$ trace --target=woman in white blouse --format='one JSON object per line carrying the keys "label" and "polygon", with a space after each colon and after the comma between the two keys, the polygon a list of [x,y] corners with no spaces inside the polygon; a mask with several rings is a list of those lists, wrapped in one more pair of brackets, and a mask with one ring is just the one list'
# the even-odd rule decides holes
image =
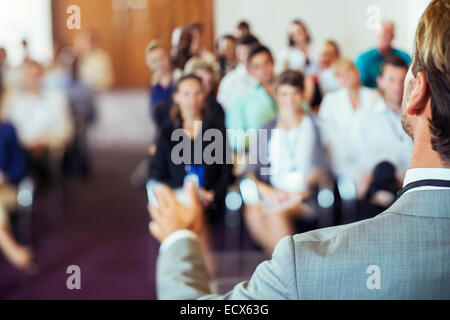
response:
{"label": "woman in white blouse", "polygon": [[320,140],[318,128],[312,116],[305,114],[302,108],[304,84],[304,77],[300,72],[289,70],[281,74],[277,83],[276,96],[280,112],[278,117],[265,125],[263,129],[268,130],[258,136],[257,143],[250,148],[249,163],[247,169],[248,177],[256,183],[259,195],[259,203],[245,206],[245,217],[247,225],[254,239],[268,252],[272,252],[276,244],[282,237],[296,233],[296,221],[311,218],[303,200],[307,196],[310,186],[320,176],[319,172],[327,171],[327,165],[325,153]]}
{"label": "woman in white blouse", "polygon": [[[362,86],[360,79],[359,72],[355,65],[350,60],[344,59],[339,59],[332,65],[332,69],[342,88],[336,91],[326,94],[321,105],[319,113],[319,117],[323,131],[324,140],[330,153],[332,166],[335,173],[339,176],[343,175],[353,178],[356,182],[360,177],[357,176],[359,171],[356,167],[351,165],[352,162],[349,158],[350,152],[354,146],[348,143],[351,129],[361,116],[377,112],[376,107],[382,98],[375,90]],[[356,154],[353,149],[352,154]]]}

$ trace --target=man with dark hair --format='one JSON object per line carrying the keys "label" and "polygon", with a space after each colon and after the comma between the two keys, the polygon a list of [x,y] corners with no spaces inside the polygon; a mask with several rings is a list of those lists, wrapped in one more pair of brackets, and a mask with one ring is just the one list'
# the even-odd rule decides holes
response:
{"label": "man with dark hair", "polygon": [[237,25],[235,34],[236,38],[240,38],[252,34],[250,26],[248,22],[244,21],[240,21]]}
{"label": "man with dark hair", "polygon": [[274,118],[278,112],[278,108],[274,99],[275,88],[274,61],[273,57],[269,49],[263,46],[257,46],[250,51],[247,62],[249,71],[258,83],[252,86],[238,98],[235,101],[227,111],[225,120],[229,135],[230,140],[230,144],[235,151],[240,152],[244,151],[249,147],[249,143],[247,130],[258,130],[265,123]]}
{"label": "man with dark hair", "polygon": [[150,205],[151,222],[150,231],[162,243],[157,270],[158,297],[162,299],[191,299],[195,298],[226,299],[444,299],[450,299],[450,128],[450,47],[448,35],[450,31],[450,2],[446,0],[433,0],[424,13],[419,24],[416,37],[416,49],[413,65],[406,77],[402,113],[403,126],[414,142],[413,156],[401,190],[395,203],[383,213],[371,219],[349,224],[286,237],[278,243],[271,260],[260,264],[249,281],[240,283],[230,292],[222,296],[214,295],[208,284],[208,276],[203,261],[197,235],[202,230],[201,223],[203,214],[197,198],[195,185],[189,185],[190,199],[188,208],[178,204],[172,191],[164,187],[156,190],[156,198],[163,207],[156,208]]}
{"label": "man with dark hair", "polygon": [[236,39],[236,59],[238,64],[235,69],[229,72],[221,81],[218,91],[217,99],[226,111],[238,96],[247,90],[252,85],[257,81],[253,77],[249,72],[247,62],[250,50],[258,44],[258,39],[251,35],[249,35]]}
{"label": "man with dark hair", "polygon": [[7,56],[7,52],[5,48],[1,47],[0,48],[0,98],[5,85],[4,81],[5,79],[6,64]]}
{"label": "man with dark hair", "polygon": [[[357,162],[353,165],[363,171],[362,175],[366,177],[359,187],[361,195],[368,192],[364,198],[364,204],[372,209],[375,204],[378,208],[374,212],[379,213],[391,205],[395,198],[395,194],[400,187],[410,163],[413,144],[411,139],[402,128],[401,121],[401,108],[404,92],[404,84],[408,66],[404,60],[395,56],[390,56],[383,62],[380,75],[377,79],[378,86],[383,98],[377,101],[374,114],[365,114],[359,117],[352,129],[351,138],[349,142],[353,147],[353,154],[352,158]],[[390,178],[384,181],[392,181],[388,184],[383,184],[378,181],[374,171],[381,162],[388,162],[392,168]]]}

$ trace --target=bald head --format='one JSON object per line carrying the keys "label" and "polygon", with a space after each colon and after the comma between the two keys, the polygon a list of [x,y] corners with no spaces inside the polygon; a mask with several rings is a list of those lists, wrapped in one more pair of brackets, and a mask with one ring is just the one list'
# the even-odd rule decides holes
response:
{"label": "bald head", "polygon": [[381,51],[386,51],[390,49],[395,36],[395,26],[393,22],[389,21],[386,21],[382,23],[381,28],[378,33],[377,35],[378,47]]}

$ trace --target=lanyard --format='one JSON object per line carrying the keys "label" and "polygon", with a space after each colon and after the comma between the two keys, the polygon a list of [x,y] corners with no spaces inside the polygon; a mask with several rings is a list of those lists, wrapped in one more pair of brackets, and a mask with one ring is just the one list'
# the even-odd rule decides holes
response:
{"label": "lanyard", "polygon": [[[297,124],[296,127],[287,130],[279,128],[274,129],[279,131],[277,132],[278,136],[278,142],[284,144],[290,161],[291,167],[290,172],[297,171],[296,157],[298,150],[297,145],[296,145],[300,138],[302,129],[300,127],[304,122],[306,115],[301,123]],[[281,133],[283,133],[286,139],[282,141],[282,137]],[[293,137],[293,140],[289,139],[289,138]],[[292,135],[292,131],[294,134]]]}
{"label": "lanyard", "polygon": [[426,186],[437,187],[446,187],[450,188],[450,180],[449,180],[448,180],[426,179],[428,180],[421,180],[413,182],[408,184],[400,190],[397,194],[397,199],[399,198],[405,193],[410,190],[417,188]]}
{"label": "lanyard", "polygon": [[193,175],[197,176],[199,185],[200,188],[204,187],[204,166],[202,165],[187,165],[186,168],[187,175]]}

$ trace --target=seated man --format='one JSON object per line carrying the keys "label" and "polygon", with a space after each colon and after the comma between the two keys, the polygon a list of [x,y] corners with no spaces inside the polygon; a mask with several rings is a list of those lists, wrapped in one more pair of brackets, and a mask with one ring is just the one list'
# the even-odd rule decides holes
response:
{"label": "seated man", "polygon": [[65,94],[61,92],[41,89],[41,82],[43,74],[43,68],[36,62],[30,61],[25,67],[25,90],[13,96],[5,102],[6,110],[6,117],[16,128],[20,143],[27,151],[31,159],[30,169],[40,167],[39,172],[42,173],[42,164],[46,162],[47,155],[48,151],[58,157],[62,156],[66,147],[73,137],[73,124],[70,112],[69,103]]}
{"label": "seated man", "polygon": [[[361,169],[361,175],[368,177],[362,181],[363,185],[360,186],[359,191],[362,195],[366,192],[372,180],[371,173],[377,165],[384,161],[391,163],[397,172],[399,183],[399,189],[405,173],[408,168],[412,153],[412,139],[402,130],[401,123],[401,107],[404,91],[404,81],[407,73],[408,67],[407,63],[400,58],[393,56],[387,58],[382,66],[382,73],[377,79],[378,85],[383,96],[375,107],[377,114],[365,114],[360,117],[352,128],[349,141],[349,145],[354,146],[349,150],[353,153],[349,160],[356,167]],[[385,207],[389,206],[395,197],[395,188],[391,194],[391,200]],[[378,187],[383,189],[382,185]],[[395,180],[395,176],[391,178]]]}
{"label": "seated man", "polygon": [[226,112],[225,120],[228,131],[231,146],[236,152],[241,152],[247,149],[249,145],[247,130],[258,130],[263,124],[276,117],[278,113],[278,108],[274,98],[275,90],[274,60],[270,51],[266,47],[258,46],[253,49],[249,54],[248,59],[249,70],[254,77],[258,80],[258,83],[250,87],[247,91],[237,98],[230,108]]}
{"label": "seated man", "polygon": [[157,286],[159,299],[257,299],[262,300],[285,299],[369,299],[373,300],[394,299],[450,299],[450,182],[450,133],[447,126],[450,121],[450,61],[448,57],[450,22],[450,2],[446,0],[433,0],[421,18],[416,36],[414,62],[405,80],[405,95],[402,108],[402,122],[405,130],[413,139],[414,147],[410,168],[406,174],[403,188],[394,204],[383,213],[373,218],[359,222],[286,237],[279,242],[271,259],[259,265],[249,281],[237,284],[233,290],[223,295],[217,295],[211,291],[197,234],[202,232],[203,213],[196,194],[195,184],[190,184],[187,189],[190,195],[190,202],[185,206],[179,205],[170,189],[162,188],[155,191],[159,203],[164,203],[164,207],[149,207],[151,218],[150,231],[162,243],[157,265]]}
{"label": "seated man", "polygon": [[206,62],[202,60],[195,59],[191,59],[185,66],[185,74],[193,74],[199,77],[202,81],[202,85],[204,90],[205,98],[206,103],[211,116],[214,120],[224,126],[225,126],[225,113],[223,108],[216,98],[215,94],[215,90],[217,83],[217,75],[212,66]]}
{"label": "seated man", "polygon": [[383,22],[380,30],[377,35],[378,47],[370,50],[360,55],[356,60],[356,64],[361,74],[361,78],[363,85],[372,88],[377,88],[377,78],[380,73],[380,67],[386,57],[393,55],[401,58],[409,64],[411,63],[411,57],[406,53],[391,46],[394,39],[395,25],[391,22]]}
{"label": "seated man", "polygon": [[0,249],[3,253],[9,262],[19,269],[27,270],[31,265],[32,261],[32,253],[30,249],[21,245],[15,240],[9,224],[9,212],[15,208],[17,204],[17,191],[15,186],[24,176],[26,168],[26,158],[25,153],[19,146],[14,128],[10,125],[5,123],[0,123]]}

